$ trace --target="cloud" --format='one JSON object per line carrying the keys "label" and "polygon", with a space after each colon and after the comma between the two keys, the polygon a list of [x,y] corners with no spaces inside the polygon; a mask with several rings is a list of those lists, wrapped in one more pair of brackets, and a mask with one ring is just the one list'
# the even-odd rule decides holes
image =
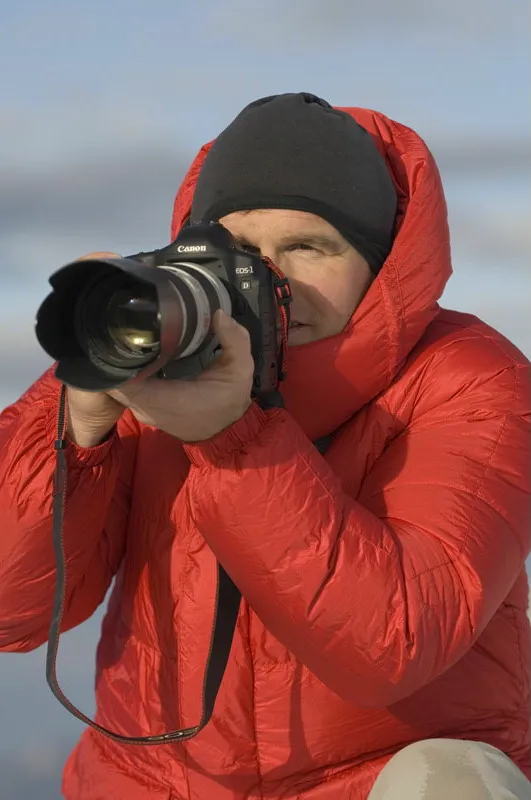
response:
{"label": "cloud", "polygon": [[[467,37],[494,40],[521,38],[530,15],[523,3],[494,0],[430,0],[402,0],[398,2],[394,0],[330,0],[299,0],[287,4],[279,0],[272,0],[253,9],[253,29],[260,36],[274,36],[276,44],[286,41],[312,43],[325,46],[332,38],[336,41],[378,30],[385,34],[422,33],[451,34],[455,38]],[[249,16],[250,4],[241,0],[228,1],[214,18],[214,25],[221,25],[224,34],[230,26],[237,35],[243,21]],[[381,48],[386,48],[383,38]]]}
{"label": "cloud", "polygon": [[46,355],[39,350],[37,342],[24,349],[17,345],[16,351],[6,355],[4,352],[0,353],[1,386],[0,393],[0,410],[15,402],[21,395],[52,363]]}
{"label": "cloud", "polygon": [[523,136],[505,139],[501,137],[495,138],[487,136],[483,139],[478,136],[472,137],[468,136],[440,138],[433,134],[427,143],[442,171],[461,175],[466,174],[472,178],[479,173],[486,174],[505,172],[529,172],[529,158],[531,151],[528,138]]}
{"label": "cloud", "polygon": [[43,168],[30,172],[24,169],[13,170],[4,174],[0,188],[0,236],[4,238],[21,233],[35,235],[41,232],[43,236],[79,235],[108,236],[112,232],[138,231],[140,219],[144,228],[150,230],[160,229],[167,236],[173,198],[187,165],[182,155],[172,150],[148,145],[120,152],[111,145],[105,151],[86,160],[66,161],[54,168]]}
{"label": "cloud", "polygon": [[37,797],[41,800],[57,800],[61,795],[61,778],[65,757],[52,756],[49,762],[36,769],[28,771],[28,765],[19,763],[12,751],[8,757],[0,758],[0,774],[2,778],[2,794],[3,800],[26,800]]}
{"label": "cloud", "polygon": [[525,207],[510,215],[496,209],[474,213],[457,208],[451,217],[451,232],[452,242],[462,255],[483,262],[486,270],[499,270],[506,267],[509,262],[513,271],[520,271],[523,278],[529,283],[528,259],[531,252],[531,228],[529,224],[529,208]]}

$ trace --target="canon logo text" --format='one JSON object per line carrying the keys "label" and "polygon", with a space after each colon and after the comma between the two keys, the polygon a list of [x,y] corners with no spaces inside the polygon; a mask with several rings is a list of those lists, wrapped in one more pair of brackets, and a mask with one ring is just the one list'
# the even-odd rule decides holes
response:
{"label": "canon logo text", "polygon": [[179,245],[177,249],[179,253],[195,253],[206,252],[206,246],[202,245],[191,245],[187,246],[183,245]]}

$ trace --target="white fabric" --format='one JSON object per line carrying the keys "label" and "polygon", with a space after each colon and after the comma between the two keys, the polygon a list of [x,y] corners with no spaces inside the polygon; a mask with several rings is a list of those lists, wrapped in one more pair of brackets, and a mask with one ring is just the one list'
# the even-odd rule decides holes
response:
{"label": "white fabric", "polygon": [[488,744],[465,740],[431,739],[421,741],[405,747],[392,758],[381,772],[367,800],[531,800],[531,784],[517,766],[502,752]]}

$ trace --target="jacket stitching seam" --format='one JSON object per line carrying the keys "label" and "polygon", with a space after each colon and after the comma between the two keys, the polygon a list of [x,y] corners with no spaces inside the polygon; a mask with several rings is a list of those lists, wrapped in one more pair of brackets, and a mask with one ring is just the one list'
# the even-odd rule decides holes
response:
{"label": "jacket stitching seam", "polygon": [[[498,435],[492,447],[491,453],[485,463],[484,469],[481,476],[478,480],[475,491],[476,500],[480,499],[485,500],[483,493],[485,482],[493,460],[497,452],[502,437],[507,427],[509,414],[505,413]],[[458,554],[460,557],[466,547],[472,528],[472,514],[476,506],[475,502],[474,508],[470,510],[467,529],[461,546],[459,549]],[[514,377],[512,401],[514,403],[516,392],[517,379],[515,373]]]}
{"label": "jacket stitching seam", "polygon": [[256,717],[256,686],[255,679],[256,673],[251,644],[251,616],[252,612],[247,603],[247,612],[248,618],[247,629],[247,633],[249,645],[249,659],[252,681],[252,716],[253,734],[256,751],[256,766],[259,785],[260,796],[263,800],[263,778],[260,764],[258,735],[257,734],[258,729]]}
{"label": "jacket stitching seam", "polygon": [[[181,659],[180,659],[181,625],[181,615],[177,613],[175,623],[175,631],[177,646],[176,670],[177,674],[177,680],[179,685]],[[190,773],[187,748],[182,743],[181,749],[186,787],[188,800],[190,800],[192,796],[190,782]],[[185,571],[187,574],[186,563],[181,571],[179,586],[179,596],[182,596],[185,582]],[[182,724],[183,717],[182,700],[182,692],[178,689],[177,698],[177,702],[179,718]],[[187,560],[189,564],[189,558]]]}
{"label": "jacket stitching seam", "polygon": [[[405,308],[402,284],[400,277],[398,263],[395,259],[392,259],[393,269],[395,276],[397,294],[399,301],[399,317],[398,322],[399,334],[395,351],[396,355],[395,363],[399,363],[399,359],[401,350],[401,343],[403,339],[403,335],[405,326]],[[392,381],[392,375],[390,377]]]}
{"label": "jacket stitching seam", "polygon": [[172,787],[159,779],[155,774],[144,769],[143,765],[139,766],[137,762],[126,762],[115,753],[106,737],[96,732],[91,728],[87,728],[87,735],[91,737],[92,745],[96,745],[99,750],[103,760],[109,762],[116,767],[118,771],[133,779],[135,782],[144,784],[148,791],[152,789],[153,785],[172,792]]}
{"label": "jacket stitching seam", "polygon": [[[384,285],[379,282],[379,292],[386,311],[386,319],[393,318],[393,305],[390,301],[390,290],[384,291]],[[398,346],[393,343],[388,323],[386,323],[384,327],[386,342],[386,348],[388,353],[392,353],[394,351],[398,354]],[[386,383],[390,382],[392,378],[392,370],[389,357],[388,357],[386,368]]]}
{"label": "jacket stitching seam", "polygon": [[502,348],[501,343],[498,337],[499,336],[489,335],[479,329],[475,329],[476,335],[483,340],[485,340],[494,345],[499,352],[505,357],[511,360],[511,367],[507,368],[522,368],[523,364],[510,354],[506,349]]}
{"label": "jacket stitching seam", "polygon": [[517,641],[518,661],[519,671],[518,680],[520,685],[519,689],[522,696],[526,694],[526,686],[524,677],[525,675],[525,667],[523,653],[521,634],[521,626],[515,609],[511,607],[506,606],[510,611],[514,621],[516,632]]}
{"label": "jacket stitching seam", "polygon": [[[478,479],[473,495],[476,500],[480,498],[485,500],[482,494],[486,477],[493,459],[498,449],[499,444],[507,425],[510,414],[506,413],[503,418],[498,435],[494,443],[490,454],[485,463],[482,475]],[[439,568],[448,564],[452,564],[460,558],[467,544],[472,528],[472,512],[469,513],[468,526],[461,545],[458,550],[456,559],[449,557],[447,561],[442,564],[424,571],[431,572]],[[514,402],[518,385],[517,369],[514,372],[514,380],[512,400]],[[413,578],[416,579],[421,575],[426,573],[421,573]]]}
{"label": "jacket stitching seam", "polygon": [[[299,453],[299,457],[304,463],[315,480],[319,484],[330,500],[333,505],[337,507],[339,505],[337,499],[326,484],[323,481],[321,477],[313,468],[309,461],[304,454]],[[359,536],[365,543],[369,544],[377,551],[396,561],[398,557],[396,553],[379,546],[360,531]],[[336,537],[336,541],[340,539],[344,532],[344,517],[345,519],[344,509],[341,509],[342,524],[342,529]],[[389,527],[384,521],[373,515],[378,522],[389,531]],[[352,500],[351,496],[347,496],[348,500]],[[362,505],[353,500],[358,505]],[[361,506],[366,510],[366,506]]]}
{"label": "jacket stitching seam", "polygon": [[[406,580],[414,580],[428,573],[432,572],[445,566],[454,564],[461,556],[467,544],[472,527],[472,513],[469,513],[468,524],[462,543],[457,551],[455,559],[449,556],[447,560],[409,578]],[[489,457],[485,463],[482,475],[477,482],[476,487],[473,491],[469,492],[475,500],[480,499],[486,475],[490,466],[492,460],[496,452],[502,435],[506,427],[507,415],[506,415],[497,438],[494,444]]]}

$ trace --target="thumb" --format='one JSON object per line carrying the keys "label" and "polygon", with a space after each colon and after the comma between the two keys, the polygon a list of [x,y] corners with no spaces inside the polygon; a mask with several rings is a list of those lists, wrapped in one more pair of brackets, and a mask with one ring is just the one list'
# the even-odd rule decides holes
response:
{"label": "thumb", "polygon": [[77,261],[90,260],[96,260],[106,258],[121,258],[121,256],[115,252],[105,251],[95,251],[80,257],[76,259]]}
{"label": "thumb", "polygon": [[221,310],[217,310],[213,319],[213,328],[218,338],[222,348],[222,352],[217,360],[226,363],[229,361],[239,361],[251,355],[250,338],[248,331],[231,317]]}

